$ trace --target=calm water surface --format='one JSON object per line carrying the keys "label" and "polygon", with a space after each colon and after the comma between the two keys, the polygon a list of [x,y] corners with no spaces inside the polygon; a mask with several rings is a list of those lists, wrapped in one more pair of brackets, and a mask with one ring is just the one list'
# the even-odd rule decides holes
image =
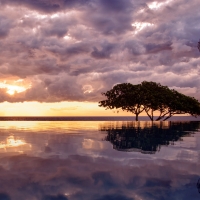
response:
{"label": "calm water surface", "polygon": [[200,122],[196,121],[191,122],[187,121],[183,122],[178,121],[174,122],[161,122],[153,123],[146,121],[141,122],[121,121],[112,121],[110,122],[98,121],[2,121],[0,123],[0,200],[73,200],[77,199],[86,200],[169,200],[196,200],[200,198]]}

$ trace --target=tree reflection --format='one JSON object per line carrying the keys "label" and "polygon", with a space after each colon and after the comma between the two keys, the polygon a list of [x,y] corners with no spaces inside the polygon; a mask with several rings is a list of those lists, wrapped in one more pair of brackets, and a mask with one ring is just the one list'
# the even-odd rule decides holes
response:
{"label": "tree reflection", "polygon": [[197,183],[197,188],[199,193],[200,193],[200,177]]}
{"label": "tree reflection", "polygon": [[122,123],[121,126],[115,126],[112,124],[108,124],[100,127],[100,131],[106,131],[107,135],[105,138],[106,141],[110,141],[113,145],[113,148],[119,151],[138,151],[142,153],[152,154],[161,149],[161,145],[167,145],[171,144],[173,145],[175,141],[181,141],[183,136],[187,136],[193,134],[200,126],[200,122],[165,122],[153,123],[149,124],[149,122],[129,122],[127,123]]}

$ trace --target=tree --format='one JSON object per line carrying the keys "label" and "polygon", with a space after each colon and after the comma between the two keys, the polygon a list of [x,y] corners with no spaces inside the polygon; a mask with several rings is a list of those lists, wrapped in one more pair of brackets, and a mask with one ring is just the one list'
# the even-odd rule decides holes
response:
{"label": "tree", "polygon": [[164,121],[176,114],[189,114],[195,117],[198,117],[196,116],[200,115],[200,104],[197,99],[196,99],[193,97],[187,96],[178,92],[175,90],[171,90],[171,94],[165,99],[165,105],[166,105],[164,114],[162,115],[160,119],[163,119]]}
{"label": "tree", "polygon": [[166,86],[163,86],[159,83],[143,81],[141,84],[141,89],[143,94],[144,101],[143,99],[145,109],[144,109],[146,113],[149,117],[152,122],[154,120],[155,112],[159,113],[159,114],[156,120],[160,120],[168,114],[169,112],[168,107],[169,109],[169,102],[173,101],[171,100],[173,99],[171,90]]}
{"label": "tree", "polygon": [[140,113],[144,110],[143,98],[143,94],[141,92],[140,85],[133,85],[129,83],[121,83],[123,84],[118,84],[116,85],[110,90],[105,93],[103,93],[101,94],[107,97],[107,99],[99,102],[99,106],[102,107],[106,107],[106,109],[120,109],[125,110],[125,111],[134,113],[136,116],[136,121],[138,121],[138,117]]}
{"label": "tree", "polygon": [[195,98],[187,96],[176,91],[177,90],[170,89],[166,86],[163,86],[159,83],[143,81],[142,83],[137,85],[133,85],[129,83],[125,83],[119,84],[115,86],[110,90],[102,94],[107,97],[107,99],[99,102],[99,106],[104,107],[108,109],[120,109],[125,110],[128,112],[133,112],[136,116],[136,121],[138,121],[138,117],[141,112],[145,111],[149,117],[152,122],[154,120],[155,112],[159,114],[155,120],[166,120],[176,114],[185,114],[187,113],[195,117],[200,115],[200,103]]}
{"label": "tree", "polygon": [[177,90],[170,89],[166,86],[163,86],[159,83],[143,81],[141,84],[141,87],[143,91],[144,97],[144,103],[145,111],[149,117],[152,122],[154,119],[155,112],[159,113],[158,118],[157,116],[156,121],[161,120],[166,120],[176,114],[184,114],[188,113],[195,117],[200,114],[200,103],[195,98],[187,96],[176,91]]}

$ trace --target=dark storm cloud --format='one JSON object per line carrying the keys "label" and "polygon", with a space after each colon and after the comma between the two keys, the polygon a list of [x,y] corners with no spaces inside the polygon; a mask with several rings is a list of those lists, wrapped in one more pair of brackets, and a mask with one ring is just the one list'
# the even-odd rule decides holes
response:
{"label": "dark storm cloud", "polygon": [[130,40],[132,41],[127,41],[125,44],[125,48],[127,48],[130,54],[135,55],[139,55],[144,53],[145,51],[145,50],[142,44],[134,40]]}
{"label": "dark storm cloud", "polygon": [[[135,8],[131,7],[130,6],[129,11],[124,11],[122,6],[120,13],[118,10],[118,12],[114,9],[115,12],[111,12],[114,11],[109,7],[112,10],[108,10],[101,6],[98,6],[98,8],[92,10],[90,8],[90,12],[93,12],[93,16],[93,17],[88,20],[88,13],[84,13],[84,20],[86,21],[85,23],[93,27],[100,33],[101,33],[106,36],[112,35],[115,36],[119,34],[123,34],[127,32],[128,31],[132,31],[133,29],[133,27],[131,25],[133,18],[132,14],[135,10]],[[97,12],[94,12],[97,9],[98,9]]]}
{"label": "dark storm cloud", "polygon": [[66,196],[62,195],[47,195],[43,197],[42,200],[68,200],[68,198]]}
{"label": "dark storm cloud", "polygon": [[114,194],[110,195],[105,195],[96,199],[97,200],[135,200],[132,198],[130,198],[120,194]]}
{"label": "dark storm cloud", "polygon": [[[67,60],[72,57],[78,57],[79,54],[81,56],[83,54],[89,53],[90,49],[89,50],[89,45],[86,43],[79,42],[81,43],[73,44],[66,44],[66,46],[55,46],[54,44],[50,44],[47,46],[46,46],[45,50],[50,51],[48,52],[52,53],[59,58],[61,59],[59,60]],[[75,61],[76,63],[76,60]]]}
{"label": "dark storm cloud", "polygon": [[98,1],[94,0],[57,0],[53,1],[41,0],[32,1],[28,0],[21,1],[17,0],[0,0],[1,6],[0,25],[0,77],[2,81],[7,79],[20,78],[31,81],[32,88],[10,97],[3,88],[0,101],[31,101],[36,100],[46,102],[70,100],[84,101],[100,101],[101,93],[111,88],[115,84],[125,82],[137,84],[145,80],[159,82],[170,87],[185,88],[189,88],[184,94],[191,94],[200,100],[199,86],[200,64],[200,57],[197,45],[200,29],[197,25],[200,16],[198,10],[199,1],[193,0],[187,5],[184,0],[172,1],[157,1],[159,7],[153,9],[151,0],[144,0],[139,2],[132,0],[102,0]]}
{"label": "dark storm cloud", "polygon": [[161,51],[170,50],[172,50],[171,43],[159,44],[151,43],[149,43],[145,45],[146,51],[148,53],[157,53]]}
{"label": "dark storm cloud", "polygon": [[104,0],[100,0],[99,2],[106,11],[111,12],[123,12],[130,11],[130,10],[133,6],[132,2],[129,0],[125,1],[121,0],[112,0],[108,1]]}
{"label": "dark storm cloud", "polygon": [[0,3],[3,5],[8,5],[21,6],[25,6],[29,8],[30,9],[34,9],[43,12],[47,13],[51,13],[61,11],[65,9],[69,9],[74,7],[77,6],[86,4],[92,0],[72,0],[74,1],[68,0],[33,0],[35,1],[29,0],[1,0]]}
{"label": "dark storm cloud", "polygon": [[17,95],[16,96],[14,101],[18,99],[20,99],[20,101],[26,101],[26,100],[30,101],[35,100],[33,101],[48,102],[58,102],[66,100],[64,99],[69,99],[70,101],[81,100],[79,101],[84,100],[84,95],[82,89],[82,85],[78,85],[78,84],[73,82],[76,80],[69,76],[64,75],[63,77],[59,77],[59,76],[52,79],[44,79],[44,81],[41,81],[40,78],[36,80],[34,80],[34,86],[31,88],[26,90],[24,94],[22,96],[21,94]]}
{"label": "dark storm cloud", "polygon": [[9,33],[11,28],[12,23],[10,19],[9,21],[9,19],[5,17],[0,15],[0,39],[2,39],[8,36]]}
{"label": "dark storm cloud", "polygon": [[81,43],[80,44],[76,44],[69,47],[65,49],[64,53],[67,57],[68,54],[69,56],[74,55],[86,53],[88,52],[87,44]]}
{"label": "dark storm cloud", "polygon": [[112,51],[116,46],[116,44],[113,44],[105,42],[105,43],[102,44],[101,50],[97,50],[99,49],[96,47],[94,47],[92,52],[91,55],[95,58],[100,59],[109,58],[111,53],[112,53]]}
{"label": "dark storm cloud", "polygon": [[51,36],[56,36],[60,38],[60,37],[64,37],[67,33],[67,29],[64,25],[60,24],[54,24],[54,25],[47,28],[48,29],[43,30],[44,34],[46,37]]}

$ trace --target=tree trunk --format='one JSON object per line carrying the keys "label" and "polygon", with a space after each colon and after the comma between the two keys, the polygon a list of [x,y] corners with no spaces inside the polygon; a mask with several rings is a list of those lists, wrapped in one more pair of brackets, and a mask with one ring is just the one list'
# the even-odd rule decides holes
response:
{"label": "tree trunk", "polygon": [[[168,114],[169,114],[169,112],[163,113],[165,112],[160,112],[160,116],[155,120],[158,121],[162,119]],[[163,119],[163,121],[164,121],[164,120]]]}
{"label": "tree trunk", "polygon": [[174,115],[170,115],[166,117],[163,121],[165,121]]}
{"label": "tree trunk", "polygon": [[152,117],[151,121],[153,121],[154,118],[153,113],[153,108],[151,112],[151,117]]}
{"label": "tree trunk", "polygon": [[145,108],[145,111],[147,115],[150,119],[152,122],[152,118],[150,114],[149,113],[149,108],[147,111]]}
{"label": "tree trunk", "polygon": [[137,122],[138,120],[138,114],[136,114],[136,118],[135,118]]}

